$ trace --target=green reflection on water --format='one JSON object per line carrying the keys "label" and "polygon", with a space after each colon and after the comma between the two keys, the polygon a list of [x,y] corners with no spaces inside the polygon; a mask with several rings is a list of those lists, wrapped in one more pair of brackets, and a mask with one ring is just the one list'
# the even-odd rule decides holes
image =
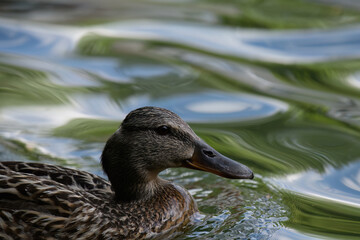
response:
{"label": "green reflection on water", "polygon": [[[233,6],[237,6],[239,10],[239,14],[220,15],[223,24],[233,25],[245,27],[258,28],[283,29],[296,28],[319,28],[334,27],[358,22],[360,19],[357,11],[355,10],[345,8],[338,5],[323,5],[312,1],[294,0],[290,1],[286,0],[274,0],[270,1],[256,0],[243,0],[241,1],[224,1]],[[219,3],[219,1],[213,0],[209,2]],[[223,0],[221,4],[224,4]]]}
{"label": "green reflection on water", "polygon": [[[356,157],[360,155],[360,151],[357,147],[357,144],[360,140],[358,134],[351,133],[345,134],[346,128],[336,126],[331,126],[329,123],[323,124],[317,121],[313,122],[309,119],[305,123],[296,119],[273,121],[270,123],[244,126],[230,127],[226,125],[226,131],[217,131],[213,128],[200,131],[200,136],[220,151],[247,165],[251,166],[256,172],[264,176],[273,175],[285,175],[311,169],[323,172],[329,165],[338,168],[351,162],[357,159]],[[220,123],[218,127],[222,127]]]}
{"label": "green reflection on water", "polygon": [[26,68],[4,64],[0,64],[0,107],[41,104],[58,104],[67,102],[70,91],[71,92],[69,88],[57,86],[49,81],[47,74],[43,72]]}
{"label": "green reflection on water", "polygon": [[309,65],[305,64],[300,66],[298,65],[293,65],[285,67],[281,65],[268,65],[267,67],[280,79],[294,86],[299,86],[314,90],[336,94],[343,94],[348,97],[359,97],[360,89],[351,85],[348,79],[351,75],[358,72],[360,68],[360,61],[344,61],[340,62],[336,61],[335,62],[323,63],[317,63]]}
{"label": "green reflection on water", "polygon": [[105,120],[89,119],[74,119],[62,126],[55,128],[53,131],[54,136],[73,138],[88,141],[97,141],[102,142],[106,141],[109,136],[118,128],[119,124],[118,122]]}
{"label": "green reflection on water", "polygon": [[[108,22],[116,20],[139,19],[139,18],[148,19],[179,21],[191,21],[212,24],[238,26],[252,28],[287,29],[292,28],[325,28],[336,27],[353,24],[359,22],[359,15],[356,8],[346,7],[346,5],[326,3],[328,4],[322,4],[315,1],[301,0],[272,0],[268,1],[260,0],[228,0],[224,1],[214,0],[164,1],[146,1],[142,0],[138,1],[125,1],[105,0],[101,2],[95,1],[87,1],[86,10],[82,10],[83,0],[76,0],[71,2],[61,3],[55,1],[50,4],[51,8],[40,8],[37,3],[32,3],[28,2],[20,8],[22,13],[28,13],[36,9],[38,15],[44,15],[41,17],[36,17],[29,14],[22,14],[24,18],[34,18],[38,21],[53,22],[59,22],[63,24],[80,25],[90,25]],[[17,1],[15,1],[13,8],[0,8],[0,12],[7,16],[12,16],[17,13],[18,6]],[[13,9],[13,13],[7,9]]]}
{"label": "green reflection on water", "polygon": [[355,207],[348,206],[337,202],[324,200],[314,197],[311,198],[297,194],[285,193],[282,194],[284,203],[290,208],[290,215],[288,221],[284,222],[285,226],[297,229],[298,230],[309,233],[338,239],[356,239],[360,234],[360,209]]}

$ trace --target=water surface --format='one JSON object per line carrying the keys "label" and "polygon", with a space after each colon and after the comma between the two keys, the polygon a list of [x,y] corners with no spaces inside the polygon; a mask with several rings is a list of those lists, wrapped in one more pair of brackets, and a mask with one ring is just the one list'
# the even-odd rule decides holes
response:
{"label": "water surface", "polygon": [[105,177],[99,165],[99,158],[106,139],[115,131],[126,114],[135,108],[150,105],[168,108],[186,120],[203,139],[224,154],[249,166],[255,173],[254,180],[226,180],[207,173],[182,169],[173,169],[162,172],[161,176],[184,186],[192,193],[205,217],[182,234],[177,239],[357,239],[360,235],[360,113],[359,93],[360,89],[360,9],[357,1],[294,1],[276,0],[210,1],[85,1],[70,1],[3,1],[0,5],[0,160],[38,161],[63,165],[92,172]]}

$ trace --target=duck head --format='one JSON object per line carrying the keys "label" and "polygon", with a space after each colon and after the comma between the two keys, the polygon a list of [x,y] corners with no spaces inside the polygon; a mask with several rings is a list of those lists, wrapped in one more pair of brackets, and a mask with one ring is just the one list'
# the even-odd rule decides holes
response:
{"label": "duck head", "polygon": [[102,156],[102,163],[104,171],[107,174],[116,194],[116,198],[120,200],[131,200],[140,198],[151,193],[159,179],[157,174],[167,168],[180,167],[184,167],[213,173],[223,177],[235,179],[253,179],[253,173],[249,168],[242,164],[228,158],[222,155],[198,137],[186,122],[185,122],[176,114],[166,109],[154,107],[143,107],[130,112],[126,117],[117,131],[110,137],[105,146]]}

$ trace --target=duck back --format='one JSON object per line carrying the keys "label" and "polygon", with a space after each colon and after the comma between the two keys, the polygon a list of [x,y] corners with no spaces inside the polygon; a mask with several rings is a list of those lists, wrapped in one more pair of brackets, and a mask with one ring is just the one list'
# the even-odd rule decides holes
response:
{"label": "duck back", "polygon": [[162,184],[152,198],[126,202],[116,201],[109,182],[101,177],[85,172],[52,165],[37,163],[11,162],[0,162],[0,239],[117,239],[138,239],[151,238],[166,235],[187,224],[197,211],[196,205],[190,194],[184,189],[169,182]]}

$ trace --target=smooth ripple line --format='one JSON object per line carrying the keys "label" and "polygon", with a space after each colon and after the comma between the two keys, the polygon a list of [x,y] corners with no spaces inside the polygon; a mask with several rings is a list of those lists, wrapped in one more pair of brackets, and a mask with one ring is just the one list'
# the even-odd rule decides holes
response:
{"label": "smooth ripple line", "polygon": [[252,59],[289,64],[290,63],[305,63],[343,59],[358,58],[360,55],[360,26],[354,26],[346,28],[327,30],[298,30],[278,31],[260,30],[252,31],[238,28],[224,27],[218,27],[196,24],[173,22],[164,23],[159,21],[125,21],[88,27],[67,27],[47,24],[23,23],[19,24],[18,22],[4,18],[0,18],[0,28],[5,28],[22,33],[25,33],[41,42],[38,36],[44,39],[49,39],[50,36],[60,40],[52,44],[55,52],[50,51],[44,54],[52,54],[61,55],[68,51],[72,51],[85,35],[96,34],[103,36],[144,40],[157,40],[186,45],[211,52]]}

